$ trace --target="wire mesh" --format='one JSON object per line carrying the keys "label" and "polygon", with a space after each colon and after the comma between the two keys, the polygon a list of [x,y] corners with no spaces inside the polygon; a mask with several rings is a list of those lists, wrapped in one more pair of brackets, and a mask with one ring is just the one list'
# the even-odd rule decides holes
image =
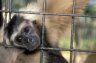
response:
{"label": "wire mesh", "polygon": [[[43,12],[38,12],[26,11],[22,11],[12,10],[12,0],[5,0],[6,4],[5,2],[5,10],[0,10],[0,12],[5,12],[5,18],[7,18],[7,13],[9,13],[9,19],[11,19],[11,13],[18,13],[31,14],[41,15],[42,17],[42,36],[41,43],[42,41],[41,46],[40,50],[41,49],[40,63],[44,63],[43,60],[44,62],[43,56],[44,52],[43,54],[44,50],[51,50],[64,51],[70,51],[70,63],[74,63],[73,58],[73,52],[87,52],[96,53],[96,50],[88,50],[76,49],[73,47],[74,35],[74,23],[75,17],[87,17],[96,18],[96,16],[83,15],[79,15],[75,13],[76,8],[75,10],[76,2],[76,0],[73,0],[72,11],[72,13],[71,14],[59,13],[48,13],[44,12],[46,11],[46,2],[48,1],[44,0],[42,1],[43,3]],[[46,15],[57,16],[71,16],[72,17],[71,30],[71,35],[70,40],[71,38],[70,43],[70,48],[69,49],[67,48],[62,48],[64,49],[60,48],[47,48],[43,46],[44,40],[45,35],[44,37],[45,30],[44,32],[45,28],[44,26],[45,22],[45,17]],[[7,22],[6,23],[7,19],[5,19],[4,23],[4,27],[5,26]],[[12,46],[5,46],[8,47],[14,47]]]}

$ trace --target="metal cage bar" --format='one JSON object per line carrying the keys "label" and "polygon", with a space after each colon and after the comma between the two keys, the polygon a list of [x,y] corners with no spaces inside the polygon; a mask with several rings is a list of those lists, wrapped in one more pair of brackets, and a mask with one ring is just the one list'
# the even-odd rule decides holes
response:
{"label": "metal cage bar", "polygon": [[[70,45],[70,49],[75,49],[73,47],[74,35],[74,22],[75,18],[76,17],[72,16],[72,20],[71,27],[71,38]],[[72,14],[75,14],[75,10],[77,10],[75,8],[76,4],[76,0],[73,0],[72,10]],[[73,51],[70,51],[70,63],[73,63]]]}
{"label": "metal cage bar", "polygon": [[[12,13],[36,14],[36,15],[42,15],[45,16],[45,15],[51,15],[51,16],[91,17],[91,18],[96,18],[96,16],[89,16],[89,15],[78,15],[78,14],[72,13],[72,14],[65,14],[65,13],[45,13],[45,12],[39,12],[37,13],[37,12],[32,12],[32,11],[17,11],[17,10],[14,10],[13,9],[11,10],[11,7],[10,7],[10,10],[7,10],[8,6],[6,4],[8,4],[8,2],[9,0],[5,0],[7,2],[5,3],[5,10],[0,10],[0,12],[10,13],[11,12]],[[67,49],[61,49],[61,48],[40,48],[40,49],[50,49],[50,50],[58,50],[58,51],[77,51],[77,52],[92,52],[95,53],[96,52],[96,50],[81,50],[81,49],[75,49],[74,47],[73,49],[68,49],[68,48]],[[42,18],[42,21],[44,21],[45,20],[45,17]],[[42,36],[44,34],[44,30],[43,29]],[[12,3],[12,1],[10,0],[10,3]],[[4,23],[6,23],[6,19],[5,19],[5,22]],[[8,17],[5,15],[6,18]],[[73,26],[72,28],[75,27]],[[44,24],[44,22],[42,24]],[[42,39],[44,39],[44,37]],[[45,4],[44,4],[45,7]],[[11,6],[11,5],[10,5]],[[73,6],[74,7],[74,6]],[[74,20],[74,19],[73,19]],[[74,24],[73,25],[74,25]],[[42,26],[43,27],[43,26]],[[73,32],[72,32],[73,33]],[[72,36],[72,35],[71,35]],[[72,38],[72,37],[71,37]],[[73,40],[73,39],[72,39]]]}
{"label": "metal cage bar", "polygon": [[[45,23],[45,15],[42,15],[42,33],[41,44],[41,48],[45,47],[44,46],[44,39],[45,35],[44,37],[45,29],[45,25],[44,27]],[[44,55],[44,50],[42,49],[41,49],[40,62],[40,63],[44,63],[44,56],[43,53]],[[43,6],[43,11],[45,14],[46,8],[46,0],[42,0]]]}
{"label": "metal cage bar", "polygon": [[[11,19],[11,13],[18,13],[31,14],[41,15],[42,17],[42,37],[41,41],[42,41],[41,46],[40,50],[41,48],[40,62],[41,63],[45,63],[43,62],[44,58],[43,60],[43,54],[44,50],[50,50],[63,51],[70,51],[70,63],[73,63],[73,55],[72,57],[74,51],[75,52],[85,52],[96,53],[96,50],[87,50],[77,49],[73,48],[74,34],[74,23],[75,17],[87,17],[96,18],[96,16],[83,15],[79,15],[75,13],[76,8],[75,10],[76,2],[76,0],[73,0],[72,13],[72,14],[58,13],[45,13],[46,9],[46,0],[43,0],[43,12],[37,13],[38,12],[26,11],[22,11],[12,10],[12,0],[5,0],[6,4],[5,2],[5,10],[0,10],[0,12],[5,12],[5,18],[7,18],[7,13],[9,13],[9,19]],[[44,42],[44,37],[45,37],[44,35],[45,31],[44,30],[45,26],[44,28],[45,21],[45,17],[46,15],[57,16],[71,16],[72,18],[71,31],[71,38],[70,36],[71,42],[70,40],[71,45],[70,43],[70,48],[69,49],[67,48],[68,49],[54,48],[45,48],[43,44]],[[7,19],[5,19],[4,23],[4,27],[5,27]],[[7,4],[8,5],[9,3],[9,10],[7,10],[8,8]],[[8,47],[12,47],[10,46],[8,46]],[[9,2],[8,3],[8,1],[9,1]],[[7,47],[7,46],[6,46],[6,47]]]}

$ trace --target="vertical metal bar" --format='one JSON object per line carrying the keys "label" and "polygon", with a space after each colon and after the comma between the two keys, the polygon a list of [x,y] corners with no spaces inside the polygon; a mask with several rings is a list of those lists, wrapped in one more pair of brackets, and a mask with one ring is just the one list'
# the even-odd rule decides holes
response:
{"label": "vertical metal bar", "polygon": [[[44,32],[45,28],[45,15],[42,15],[42,33],[41,44],[41,48],[45,47],[44,46],[44,36],[45,30]],[[44,50],[41,50],[40,61],[40,63],[44,63]],[[43,2],[43,11],[45,14],[46,8],[46,0],[41,1]]]}
{"label": "vertical metal bar", "polygon": [[[73,45],[74,37],[74,22],[75,18],[76,17],[72,16],[72,20],[71,29],[71,38],[70,49],[73,49]],[[75,12],[76,0],[73,0],[72,10],[72,14],[75,14]],[[72,62],[73,58],[72,56],[73,52],[74,51],[70,51],[70,63],[74,63]]]}
{"label": "vertical metal bar", "polygon": [[12,2],[13,1],[9,0],[9,20],[11,20],[11,12]]}
{"label": "vertical metal bar", "polygon": [[[5,21],[3,21],[4,23],[4,28],[7,23],[7,14],[9,13],[5,12]],[[8,0],[5,0],[5,11],[9,10],[8,9]]]}
{"label": "vertical metal bar", "polygon": [[[4,41],[4,37],[5,35],[4,34],[5,30],[4,29],[7,23],[7,16],[8,12],[3,12],[6,14],[4,15],[5,17],[4,16],[5,20],[3,20],[3,41]],[[4,4],[5,8],[4,10],[7,11],[8,7],[8,0],[5,0],[5,6]],[[3,42],[4,43],[5,45],[5,42]]]}

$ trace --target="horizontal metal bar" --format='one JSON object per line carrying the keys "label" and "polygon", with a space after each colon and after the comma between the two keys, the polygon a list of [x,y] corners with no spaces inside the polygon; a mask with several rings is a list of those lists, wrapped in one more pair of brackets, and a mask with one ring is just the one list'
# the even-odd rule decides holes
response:
{"label": "horizontal metal bar", "polygon": [[12,11],[0,10],[0,12],[4,12],[9,13],[9,12],[13,13],[17,13],[30,14],[34,14],[41,15],[45,15],[58,16],[69,16],[73,17],[71,16],[76,17],[85,17],[96,18],[96,16],[84,15],[74,14],[68,13],[70,14],[60,13],[48,13],[38,12],[26,11],[15,11],[17,10]]}
{"label": "horizontal metal bar", "polygon": [[[86,50],[78,49],[72,48],[74,49],[62,48],[52,48],[46,47],[48,48],[44,47],[38,48],[41,50],[47,50],[60,51],[71,51],[75,52],[73,51],[78,52],[85,52],[96,53],[96,50]],[[3,46],[7,48],[17,48],[19,47],[9,45],[1,44],[0,45],[1,46]]]}
{"label": "horizontal metal bar", "polygon": [[62,51],[71,51],[75,52],[73,51],[78,52],[85,52],[96,53],[96,50],[86,50],[78,49],[72,48],[74,49],[69,49],[65,48],[67,49],[63,48],[65,49],[59,48],[46,48],[44,47],[39,49],[47,50],[51,50]]}
{"label": "horizontal metal bar", "polygon": [[[67,49],[63,48],[52,48],[46,47],[48,48],[44,47],[38,48],[41,50],[50,50],[63,51],[71,51],[75,52],[73,51],[78,52],[87,52],[96,53],[96,50],[88,50],[76,49],[75,48],[71,49],[65,48]],[[10,45],[2,44],[0,44],[0,46],[3,46],[7,48],[18,48],[18,47]]]}

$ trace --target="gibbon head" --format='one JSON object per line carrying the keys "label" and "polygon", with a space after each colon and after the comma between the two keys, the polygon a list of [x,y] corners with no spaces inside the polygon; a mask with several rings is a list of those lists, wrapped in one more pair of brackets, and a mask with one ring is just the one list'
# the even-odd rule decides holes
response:
{"label": "gibbon head", "polygon": [[28,20],[23,18],[22,16],[17,15],[13,16],[13,17],[6,27],[5,28],[5,36],[4,41],[5,39],[6,44],[15,46],[19,48],[22,48],[29,51],[32,51],[36,49],[40,46],[40,32],[37,28],[39,27],[37,26],[36,25],[36,21],[35,20],[31,21]]}

